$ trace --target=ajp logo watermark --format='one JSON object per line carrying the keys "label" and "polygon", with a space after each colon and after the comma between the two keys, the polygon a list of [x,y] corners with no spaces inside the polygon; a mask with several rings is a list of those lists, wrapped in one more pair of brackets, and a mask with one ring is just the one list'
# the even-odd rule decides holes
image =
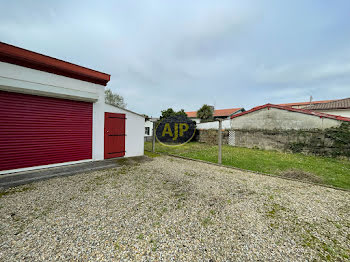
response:
{"label": "ajp logo watermark", "polygon": [[161,144],[169,146],[177,146],[182,145],[190,141],[194,137],[196,130],[196,126],[195,122],[191,120],[184,116],[171,116],[160,121],[156,128],[156,138]]}

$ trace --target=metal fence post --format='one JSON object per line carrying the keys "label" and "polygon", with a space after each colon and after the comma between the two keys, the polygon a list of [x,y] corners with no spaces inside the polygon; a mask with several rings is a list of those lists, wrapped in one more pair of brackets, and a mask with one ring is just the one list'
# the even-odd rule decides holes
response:
{"label": "metal fence post", "polygon": [[222,164],[222,120],[220,119],[218,119],[219,123],[218,132],[218,164]]}
{"label": "metal fence post", "polygon": [[152,138],[152,151],[154,154],[155,150],[155,144],[156,136],[155,138],[156,126],[156,122],[153,122]]}

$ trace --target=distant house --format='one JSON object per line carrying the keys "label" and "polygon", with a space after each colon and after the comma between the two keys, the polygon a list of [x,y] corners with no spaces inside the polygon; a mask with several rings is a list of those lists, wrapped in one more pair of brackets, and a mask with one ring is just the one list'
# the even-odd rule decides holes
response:
{"label": "distant house", "polygon": [[303,109],[294,108],[285,106],[270,104],[264,104],[266,105],[259,106],[247,111],[231,116],[231,129],[256,130],[299,130],[322,129],[339,126],[343,121],[350,122],[350,118]]}
{"label": "distant house", "polygon": [[344,99],[334,100],[330,102],[324,103],[319,103],[308,106],[304,108],[310,110],[314,111],[319,112],[336,115],[347,117],[350,117],[350,98],[346,98]]}
{"label": "distant house", "polygon": [[289,103],[281,104],[277,104],[280,106],[285,106],[295,108],[303,108],[307,107],[311,105],[314,105],[322,103],[326,103],[334,101],[337,101],[335,100],[320,100],[322,101],[300,102]]}
{"label": "distant house", "polygon": [[150,118],[146,120],[145,121],[145,129],[144,140],[146,141],[150,141],[152,140],[153,128],[153,122],[155,122],[159,119],[157,118]]}
{"label": "distant house", "polygon": [[312,111],[304,108],[293,108],[289,106],[285,106],[270,104],[265,104],[231,117],[231,129],[227,132],[228,136],[227,143],[232,146],[252,148],[258,148],[268,150],[276,150],[284,152],[303,153],[308,154],[327,155],[331,156],[347,154],[345,151],[340,150],[337,145],[338,139],[328,137],[326,129],[338,127],[344,123],[350,123],[350,118],[319,112]]}
{"label": "distant house", "polygon": [[[229,109],[222,109],[214,110],[214,115],[213,113],[214,118],[229,119],[230,119],[231,116],[245,111],[245,109],[243,108],[233,108]],[[187,116],[198,124],[199,122],[200,124],[200,118],[197,117],[197,111],[192,111],[190,112],[186,112]]]}

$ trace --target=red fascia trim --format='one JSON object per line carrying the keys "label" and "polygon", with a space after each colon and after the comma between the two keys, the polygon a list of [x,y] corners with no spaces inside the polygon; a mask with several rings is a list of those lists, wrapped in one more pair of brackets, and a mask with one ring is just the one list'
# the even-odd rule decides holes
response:
{"label": "red fascia trim", "polygon": [[110,79],[110,75],[84,67],[61,60],[24,49],[1,42],[0,43],[0,61],[46,72],[64,76],[84,81],[106,86]]}
{"label": "red fascia trim", "polygon": [[250,113],[256,111],[260,110],[267,107],[268,109],[271,108],[276,108],[278,109],[301,113],[311,115],[333,119],[339,120],[342,121],[346,121],[350,122],[350,118],[330,114],[322,113],[304,109],[299,109],[283,106],[271,104],[267,104],[253,108],[250,110],[234,115],[231,116],[231,119]]}

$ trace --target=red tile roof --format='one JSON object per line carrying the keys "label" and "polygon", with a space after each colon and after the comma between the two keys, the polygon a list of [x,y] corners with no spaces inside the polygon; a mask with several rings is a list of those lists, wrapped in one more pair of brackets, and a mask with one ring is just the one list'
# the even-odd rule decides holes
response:
{"label": "red tile roof", "polygon": [[[279,104],[277,105],[284,106],[297,106],[306,105],[310,105],[310,102],[293,102],[295,103],[291,103]],[[337,101],[335,100],[323,100],[319,101],[313,101],[312,100],[311,105],[315,104],[324,103],[332,102],[333,101]]]}
{"label": "red tile roof", "polygon": [[[214,117],[225,116],[229,116],[240,110],[244,109],[242,108],[233,108],[231,109],[222,109],[214,110],[214,114],[213,115]],[[192,111],[190,112],[186,112],[187,116],[190,118],[196,118],[197,116],[197,111]]]}
{"label": "red tile roof", "polygon": [[322,103],[308,106],[303,109],[314,110],[322,110],[341,109],[350,109],[350,98],[346,98],[344,99],[334,100],[334,101],[326,103]]}
{"label": "red tile roof", "polygon": [[197,111],[192,111],[188,112],[184,112],[187,114],[187,117],[192,118],[196,118],[197,116]]}
{"label": "red tile roof", "polygon": [[231,120],[233,118],[239,117],[243,115],[247,114],[266,108],[274,108],[300,113],[316,116],[320,117],[321,118],[328,118],[342,121],[346,121],[350,122],[350,118],[334,115],[318,112],[313,111],[305,109],[299,109],[286,106],[277,105],[273,104],[267,104],[260,106],[256,107],[244,112],[234,115],[231,116]]}
{"label": "red tile roof", "polygon": [[106,86],[110,79],[110,75],[94,70],[74,64],[68,62],[44,55],[38,53],[14,46],[1,42],[0,43],[0,61],[2,62],[9,63],[29,68],[47,72],[68,77],[84,81],[102,85]]}

